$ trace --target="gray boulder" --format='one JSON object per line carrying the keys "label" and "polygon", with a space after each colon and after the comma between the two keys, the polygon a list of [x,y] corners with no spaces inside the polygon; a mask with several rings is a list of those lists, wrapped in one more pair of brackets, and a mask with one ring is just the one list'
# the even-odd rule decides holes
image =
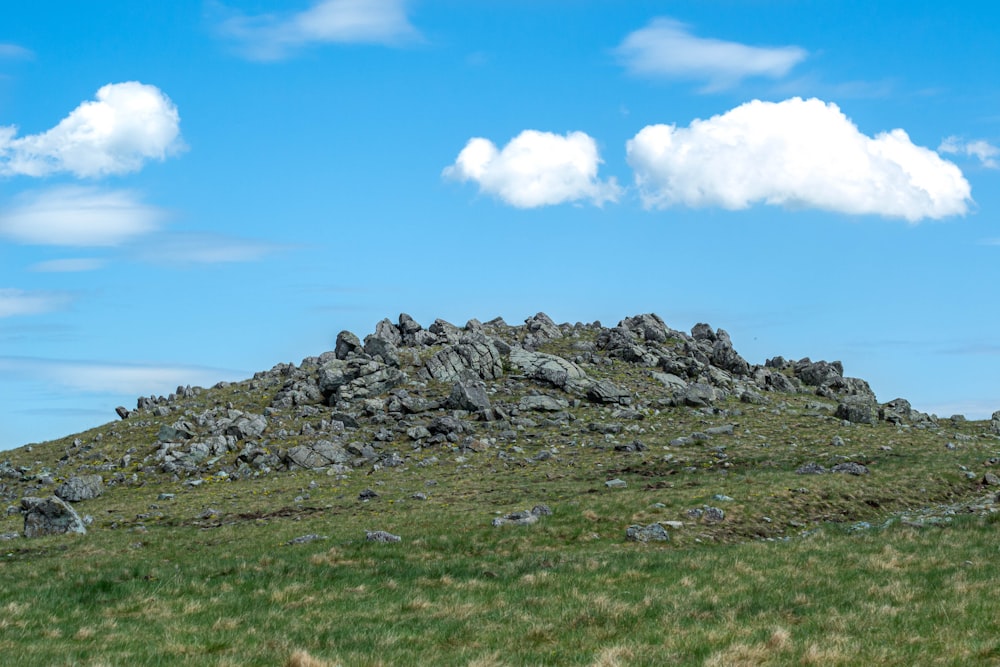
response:
{"label": "gray boulder", "polygon": [[561,388],[569,383],[582,381],[587,379],[585,371],[574,363],[556,355],[534,352],[519,348],[511,349],[509,358],[511,363],[521,369],[528,377],[537,381],[545,382]]}
{"label": "gray boulder", "polygon": [[569,407],[569,403],[564,400],[544,395],[538,395],[534,396],[526,396],[520,399],[518,406],[519,409],[525,411],[537,411],[558,412]]}
{"label": "gray boulder", "polygon": [[446,402],[446,406],[453,409],[464,410],[471,412],[485,411],[491,409],[491,403],[486,391],[486,386],[481,380],[473,379],[463,379],[454,384],[449,397]]}
{"label": "gray boulder", "polygon": [[67,504],[62,500],[54,496],[46,499],[27,497],[21,499],[21,510],[24,515],[24,536],[28,538],[51,535],[70,533],[85,534],[86,530],[84,523],[77,513]]}
{"label": "gray boulder", "polygon": [[400,365],[399,353],[396,345],[391,342],[377,336],[370,335],[365,338],[364,345],[364,352],[374,358],[379,358],[387,365],[398,368]]}
{"label": "gray boulder", "polygon": [[293,447],[284,454],[283,460],[288,469],[315,469],[337,464],[344,464],[349,461],[350,456],[343,446],[339,443],[323,440],[311,444]]}
{"label": "gray boulder", "polygon": [[102,476],[96,474],[71,477],[55,490],[55,495],[62,500],[69,502],[78,502],[99,497],[104,491]]}
{"label": "gray boulder", "polygon": [[603,403],[618,403],[629,402],[630,398],[629,392],[620,388],[609,380],[602,380],[593,384],[587,391],[587,397],[594,402]]}
{"label": "gray boulder", "polygon": [[378,530],[374,531],[366,531],[366,541],[382,543],[396,543],[401,542],[402,538],[400,536],[392,534],[386,531]]}
{"label": "gray boulder", "polygon": [[356,354],[362,350],[362,345],[360,340],[354,333],[347,331],[341,331],[337,336],[335,348],[335,358],[339,360],[344,360],[353,354]]}
{"label": "gray boulder", "polygon": [[645,543],[659,541],[669,541],[669,535],[663,526],[658,523],[653,523],[646,526],[636,525],[629,526],[626,530],[626,540]]}
{"label": "gray boulder", "polygon": [[485,380],[497,379],[503,376],[503,365],[501,353],[491,339],[481,333],[465,334],[458,344],[445,347],[430,358],[425,365],[426,372],[434,379],[447,382],[456,381],[468,371]]}
{"label": "gray boulder", "polygon": [[845,396],[838,406],[835,415],[836,417],[853,423],[872,424],[877,423],[878,405],[873,397],[859,395],[857,396]]}

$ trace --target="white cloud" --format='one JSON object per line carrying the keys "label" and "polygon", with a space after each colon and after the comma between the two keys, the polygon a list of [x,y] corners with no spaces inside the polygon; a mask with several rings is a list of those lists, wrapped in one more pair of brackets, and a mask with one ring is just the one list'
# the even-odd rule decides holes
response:
{"label": "white cloud", "polygon": [[621,191],[614,179],[602,181],[597,178],[598,167],[601,162],[594,139],[582,132],[570,132],[566,136],[526,129],[500,150],[489,140],[482,138],[472,138],[457,157],[456,162],[443,171],[445,177],[463,181],[474,181],[479,184],[480,190],[495,196],[515,207],[528,208],[572,202],[587,201],[599,206],[608,201],[617,201]]}
{"label": "white cloud", "polygon": [[34,315],[60,309],[71,301],[70,296],[64,293],[37,291],[32,292],[10,288],[0,288],[0,318],[24,315]]}
{"label": "white cloud", "polygon": [[395,45],[415,39],[420,35],[409,21],[405,9],[405,0],[321,0],[306,10],[293,14],[248,16],[234,13],[220,24],[223,35],[236,41],[241,52],[249,58],[257,60],[278,60],[289,57],[297,50],[308,45],[327,43],[362,43]]}
{"label": "white cloud", "polygon": [[198,366],[181,366],[138,364],[125,364],[84,361],[10,357],[0,357],[0,373],[12,374],[81,392],[143,395],[171,393],[180,385],[210,386],[220,381],[238,379],[242,372]]}
{"label": "white cloud", "polygon": [[142,203],[134,192],[123,190],[104,190],[91,187],[63,186],[22,194],[14,207],[0,213],[0,234],[18,242],[28,244],[67,246],[116,246],[131,238],[153,231],[164,216],[163,211]]}
{"label": "white cloud", "polygon": [[707,120],[695,120],[686,128],[664,125],[647,126],[627,143],[627,158],[635,173],[635,180],[646,208],[663,208],[676,204],[744,209],[755,203],[822,209],[856,215],[869,214],[904,218],[909,221],[966,214],[972,190],[959,168],[930,149],[914,145],[904,130],[897,129],[868,138],[834,104],[815,99],[794,98],[777,103],[755,100]]}
{"label": "white cloud", "polygon": [[938,148],[938,152],[968,156],[977,158],[983,167],[994,169],[1000,168],[1000,163],[997,159],[1000,155],[1000,149],[984,140],[964,141],[955,136],[950,136],[943,141]]}
{"label": "white cloud", "polygon": [[106,264],[105,260],[94,258],[68,258],[64,259],[57,259],[40,262],[30,267],[30,270],[37,272],[65,273],[74,272],[83,272],[96,270],[101,268]]}
{"label": "white cloud", "polygon": [[15,127],[0,127],[0,175],[24,175],[38,177],[66,171],[78,177],[98,177],[137,171],[149,160],[162,160],[183,148],[179,130],[179,116],[176,106],[156,87],[136,82],[107,84],[99,89],[94,100],[82,103],[55,127],[42,133],[17,138]]}
{"label": "white cloud", "polygon": [[12,59],[27,60],[34,57],[34,53],[28,49],[12,43],[0,43],[0,58],[7,59]]}
{"label": "white cloud", "polygon": [[747,77],[762,76],[773,78],[782,78],[798,63],[807,58],[807,52],[798,46],[758,47],[715,39],[697,37],[691,34],[685,24],[669,18],[657,18],[646,27],[629,34],[616,51],[626,68],[633,74],[644,76],[704,80],[708,82],[707,90],[716,90],[732,86]]}
{"label": "white cloud", "polygon": [[140,249],[138,256],[141,260],[155,263],[172,264],[212,264],[249,262],[258,261],[268,255],[287,249],[287,246],[216,234],[196,233],[166,235],[151,241],[147,246]]}

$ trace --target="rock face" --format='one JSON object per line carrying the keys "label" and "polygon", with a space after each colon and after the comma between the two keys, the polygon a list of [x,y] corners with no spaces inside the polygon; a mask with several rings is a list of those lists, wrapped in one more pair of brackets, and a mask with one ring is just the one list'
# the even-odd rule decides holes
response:
{"label": "rock face", "polygon": [[31,497],[21,498],[21,510],[24,515],[24,535],[29,538],[50,535],[70,533],[86,534],[86,529],[84,523],[76,512],[68,504],[54,496],[46,499]]}
{"label": "rock face", "polygon": [[74,503],[99,497],[103,492],[103,478],[99,475],[86,475],[84,476],[72,477],[55,490],[55,495],[59,498],[65,501]]}

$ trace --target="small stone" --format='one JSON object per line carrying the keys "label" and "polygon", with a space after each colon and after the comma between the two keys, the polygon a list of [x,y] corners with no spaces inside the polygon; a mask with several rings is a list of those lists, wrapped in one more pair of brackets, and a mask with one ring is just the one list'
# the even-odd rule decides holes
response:
{"label": "small stone", "polygon": [[1000,486],[1000,477],[993,473],[988,472],[984,476],[982,481],[984,485],[991,486]]}
{"label": "small stone", "polygon": [[859,476],[868,474],[869,470],[866,466],[853,462],[845,462],[832,467],[831,471],[835,473],[849,474]]}
{"label": "small stone", "polygon": [[401,542],[402,537],[380,530],[375,531],[366,531],[366,541],[384,543],[394,543]]}
{"label": "small stone", "polygon": [[358,498],[363,501],[370,500],[379,497],[379,494],[375,491],[369,488],[367,488],[360,492]]}
{"label": "small stone", "polygon": [[831,440],[830,444],[833,446],[841,447],[845,445],[845,442],[841,436],[835,434]]}
{"label": "small stone", "polygon": [[653,523],[646,526],[636,525],[629,526],[626,530],[626,540],[645,543],[653,541],[669,541],[669,535],[661,524],[657,523]]}
{"label": "small stone", "polygon": [[304,544],[315,541],[320,540],[327,539],[326,536],[322,536],[315,534],[309,534],[301,536],[289,540],[286,544],[291,545],[295,545]]}
{"label": "small stone", "polygon": [[725,517],[725,514],[723,510],[715,507],[707,506],[704,512],[704,520],[709,523],[717,523],[723,521]]}
{"label": "small stone", "polygon": [[623,480],[616,478],[605,482],[605,486],[610,489],[619,488],[627,488],[627,483]]}

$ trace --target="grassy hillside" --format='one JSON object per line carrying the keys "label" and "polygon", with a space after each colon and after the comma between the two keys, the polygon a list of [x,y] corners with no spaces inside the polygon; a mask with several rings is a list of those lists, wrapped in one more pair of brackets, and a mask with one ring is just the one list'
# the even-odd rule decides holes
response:
{"label": "grassy hillside", "polygon": [[[635,399],[609,405],[546,388],[505,368],[505,384],[491,384],[493,404],[508,409],[526,396],[551,395],[566,399],[565,417],[554,420],[533,412],[530,425],[513,426],[516,416],[490,423],[444,407],[423,416],[458,414],[473,424],[467,437],[432,443],[383,432],[385,420],[360,423],[348,439],[373,443],[384,456],[352,465],[251,471],[238,463],[243,444],[192,471],[167,472],[155,465],[161,427],[213,408],[260,413],[284,386],[263,377],[174,397],[167,415],[139,409],[127,418],[69,438],[6,452],[2,492],[14,507],[23,495],[46,496],[72,475],[98,472],[105,480],[104,494],[73,506],[90,520],[87,534],[0,541],[0,649],[7,665],[529,665],[1000,664],[1000,606],[996,601],[996,491],[987,478],[1000,446],[988,422],[851,423],[835,416],[839,401],[810,390],[769,394],[757,405],[730,395],[705,408],[666,404],[643,364],[610,361],[585,365],[589,377],[626,387]],[[254,444],[282,451],[310,439],[304,418],[282,417],[287,436]],[[493,519],[541,505],[552,509],[531,525],[492,526]],[[627,527],[663,525],[670,540],[645,543],[626,540]],[[431,380],[410,388],[424,397],[446,397],[452,385]],[[8,511],[0,533],[18,533],[24,518]],[[399,543],[366,542],[366,530],[400,535]],[[830,472],[842,462],[863,465],[867,475]],[[538,350],[568,355],[567,339],[537,346]],[[824,474],[802,474],[805,463],[824,467]]]}

